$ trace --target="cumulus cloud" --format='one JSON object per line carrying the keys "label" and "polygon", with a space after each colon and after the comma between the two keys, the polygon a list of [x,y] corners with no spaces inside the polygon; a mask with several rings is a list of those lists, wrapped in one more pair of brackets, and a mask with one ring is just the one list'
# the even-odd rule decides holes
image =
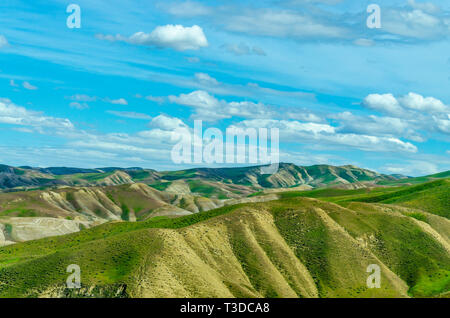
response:
{"label": "cumulus cloud", "polygon": [[418,94],[410,92],[405,96],[399,98],[399,101],[402,106],[409,109],[426,112],[448,112],[450,109],[449,107],[443,104],[443,102],[433,97],[424,97]]}
{"label": "cumulus cloud", "polygon": [[340,125],[339,129],[343,132],[357,132],[362,133],[371,132],[377,135],[402,137],[419,142],[423,142],[430,133],[450,134],[450,107],[438,99],[433,97],[425,97],[419,94],[410,92],[406,95],[397,97],[391,94],[370,94],[363,100],[362,105],[367,108],[374,110],[387,116],[381,117],[373,115],[365,116],[356,116],[348,112],[329,116],[339,121]]}
{"label": "cumulus cloud", "polygon": [[178,118],[169,116],[162,114],[152,119],[152,120],[149,125],[150,127],[159,129],[167,131],[173,131],[179,128],[186,128],[187,126],[183,121]]}
{"label": "cumulus cloud", "polygon": [[186,94],[181,94],[177,96],[172,95],[168,97],[170,102],[191,107],[195,110],[192,118],[199,119],[206,121],[215,121],[232,117],[245,118],[282,118],[295,119],[316,122],[323,121],[318,116],[302,109],[294,108],[285,108],[268,105],[259,102],[257,103],[249,101],[236,101],[228,102],[217,98],[203,90],[199,90]]}
{"label": "cumulus cloud", "polygon": [[151,33],[139,32],[135,33],[129,37],[126,37],[119,35],[114,36],[110,35],[97,35],[97,38],[110,41],[123,41],[132,44],[139,45],[143,45],[160,48],[171,48],[178,51],[195,50],[208,46],[208,42],[202,28],[197,25],[194,25],[190,27],[185,27],[181,25],[167,25],[156,27]]}
{"label": "cumulus cloud", "polygon": [[205,91],[199,90],[186,94],[181,94],[178,96],[169,96],[169,101],[194,108],[195,110],[194,118],[206,121],[214,121],[227,118],[235,117],[248,118],[269,118],[277,115],[277,112],[266,105],[259,103],[255,103],[247,101],[237,102],[228,102],[224,100],[220,100]]}
{"label": "cumulus cloud", "polygon": [[39,88],[35,86],[26,81],[25,80],[22,84],[23,87],[28,90],[36,90]]}
{"label": "cumulus cloud", "polygon": [[237,127],[270,128],[278,128],[280,133],[280,139],[291,142],[327,145],[330,147],[351,148],[365,151],[388,152],[398,152],[413,153],[417,152],[417,147],[412,144],[393,137],[381,137],[369,135],[348,133],[341,133],[337,131],[335,127],[326,124],[308,123],[304,123],[296,121],[265,119],[256,119],[254,120],[246,120],[236,124]]}
{"label": "cumulus cloud", "polygon": [[441,101],[433,97],[424,97],[416,93],[411,92],[406,95],[398,98],[394,97],[393,94],[371,94],[366,97],[363,102],[363,106],[380,112],[403,117],[414,115],[418,112],[425,113],[446,113],[450,112],[450,107],[446,105]]}
{"label": "cumulus cloud", "polygon": [[8,124],[12,125],[23,126],[33,129],[38,132],[43,132],[45,128],[53,129],[68,130],[72,130],[74,127],[70,120],[62,118],[58,118],[46,116],[39,112],[29,110],[23,107],[13,104],[10,100],[6,99],[0,99],[0,123]]}
{"label": "cumulus cloud", "polygon": [[379,136],[403,137],[417,142],[421,142],[425,140],[417,133],[413,124],[408,120],[392,117],[381,117],[373,115],[365,116],[357,116],[347,111],[342,113],[332,115],[328,116],[339,121],[339,126],[337,130],[342,133],[348,133],[369,134]]}
{"label": "cumulus cloud", "polygon": [[404,110],[400,105],[397,99],[391,94],[369,94],[363,101],[363,105],[368,108],[384,113],[401,116]]}
{"label": "cumulus cloud", "polygon": [[402,119],[403,123],[408,122],[409,130],[414,130],[435,131],[446,134],[450,133],[450,107],[434,97],[424,97],[416,93],[411,93],[397,98],[390,94],[370,94],[363,101],[362,105],[366,107],[388,115],[393,117]]}

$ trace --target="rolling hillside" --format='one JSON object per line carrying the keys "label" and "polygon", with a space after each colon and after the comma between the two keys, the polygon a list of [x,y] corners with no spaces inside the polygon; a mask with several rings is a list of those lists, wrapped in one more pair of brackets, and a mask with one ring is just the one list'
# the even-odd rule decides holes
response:
{"label": "rolling hillside", "polygon": [[[151,185],[134,181],[125,184],[81,187],[61,186],[37,190],[0,193],[0,297],[450,297],[450,179],[433,177],[432,181],[406,186],[381,186],[374,183],[389,177],[359,175],[347,188],[342,180],[356,174],[353,167],[329,169],[318,165],[311,169],[312,179],[291,179],[300,168],[292,165],[283,165],[277,175],[270,176],[272,184],[261,188],[260,183],[244,184],[254,179],[253,170],[201,169],[152,174],[158,179]],[[65,289],[66,269],[69,264],[79,264],[82,271],[82,289],[76,290]],[[371,264],[380,265],[382,278],[381,289],[368,289],[366,267]],[[91,182],[102,181],[118,172],[129,173],[113,168],[109,170],[96,173],[75,171],[77,176],[89,177]],[[324,184],[325,174],[331,182],[328,187],[314,188],[312,184]],[[292,186],[280,188],[271,186],[289,181]],[[139,170],[134,170],[144,180],[150,176]]]}
{"label": "rolling hillside", "polygon": [[[356,203],[348,208],[315,199],[297,197],[266,202],[235,205],[175,219],[160,217],[137,223],[123,222],[105,224],[73,234],[12,245],[0,249],[0,297],[27,297],[46,296],[69,297],[328,297],[432,297],[448,295],[450,288],[450,247],[448,240],[450,225],[448,219],[430,214],[433,222],[420,221],[409,215],[409,210],[390,205],[388,209],[369,203]],[[70,264],[79,264],[82,270],[82,289],[73,291],[63,288],[67,275],[65,269]],[[366,284],[368,264],[379,264],[382,274],[381,289],[367,289]]]}

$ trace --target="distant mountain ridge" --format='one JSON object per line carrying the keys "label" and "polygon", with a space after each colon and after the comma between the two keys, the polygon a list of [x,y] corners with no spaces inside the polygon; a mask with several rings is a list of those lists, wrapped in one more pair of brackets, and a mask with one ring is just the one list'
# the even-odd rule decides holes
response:
{"label": "distant mountain ridge", "polygon": [[136,167],[127,168],[109,167],[92,169],[65,167],[34,168],[28,166],[14,167],[0,164],[0,189],[15,189],[20,190],[32,188],[62,186],[105,186],[125,184],[139,182],[151,185],[169,184],[177,180],[184,180],[229,185],[237,185],[250,187],[254,189],[292,187],[302,185],[308,185],[312,187],[333,186],[349,187],[353,188],[364,187],[364,183],[393,182],[409,178],[401,175],[387,175],[350,165],[342,166],[321,165],[305,166],[299,166],[289,163],[280,163],[278,171],[271,175],[264,175],[260,173],[261,166],[222,168],[197,168],[175,171],[163,171],[159,172],[155,170]]}

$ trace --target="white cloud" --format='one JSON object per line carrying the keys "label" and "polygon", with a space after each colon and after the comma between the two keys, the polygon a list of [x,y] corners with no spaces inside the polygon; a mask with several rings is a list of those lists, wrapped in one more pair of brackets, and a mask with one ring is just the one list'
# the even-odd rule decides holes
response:
{"label": "white cloud", "polygon": [[446,105],[441,101],[433,97],[424,97],[418,94],[410,92],[407,95],[397,98],[390,94],[371,94],[366,97],[363,102],[363,106],[381,112],[399,116],[405,116],[413,112],[430,113],[446,113],[450,112],[450,107]]}
{"label": "white cloud", "polygon": [[408,5],[412,7],[414,9],[418,9],[428,13],[436,13],[440,11],[440,8],[436,5],[430,2],[421,2],[419,3],[414,0],[408,0]]}
{"label": "white cloud", "polygon": [[39,89],[35,86],[26,81],[25,80],[22,84],[23,87],[28,90],[36,90]]}
{"label": "white cloud", "polygon": [[408,176],[428,175],[433,174],[439,172],[438,167],[434,164],[427,161],[411,161],[400,164],[388,164],[379,170],[386,171],[391,174],[402,174]]}
{"label": "white cloud", "polygon": [[15,83],[15,82],[12,78],[10,81],[10,86],[15,87],[19,87],[19,85]]}
{"label": "white cloud", "polygon": [[207,121],[214,121],[227,118],[230,118],[234,116],[244,118],[269,118],[278,114],[265,105],[261,103],[256,104],[256,103],[246,101],[240,102],[227,102],[223,100],[219,100],[205,91],[199,90],[200,91],[195,91],[188,94],[182,94],[179,96],[169,96],[169,100],[173,103],[189,106],[194,108],[196,112],[193,117],[199,119]]}
{"label": "white cloud", "polygon": [[95,96],[91,96],[83,94],[78,94],[68,97],[69,99],[77,101],[87,102],[96,101],[98,98]]}
{"label": "white cloud", "polygon": [[234,15],[230,16],[226,23],[226,28],[231,31],[239,32],[256,35],[298,39],[344,39],[348,37],[349,32],[346,28],[324,23],[311,16],[306,15],[291,11],[278,11],[270,9],[257,9],[243,13],[239,12]]}
{"label": "white cloud", "polygon": [[149,125],[150,127],[168,131],[172,131],[178,128],[186,128],[187,126],[183,121],[175,117],[172,117],[162,114],[158,116],[154,118],[153,118]]}
{"label": "white cloud", "polygon": [[[245,118],[285,118],[305,120],[319,122],[322,120],[317,116],[301,109],[275,107],[261,103],[255,103],[250,101],[230,102],[218,99],[207,92],[202,90],[198,90],[187,94],[181,94],[177,96],[172,95],[168,97],[170,102],[191,107],[195,109],[194,118],[206,121],[215,121],[232,117]],[[265,88],[257,88],[262,90]]]}
{"label": "white cloud", "polygon": [[337,131],[344,133],[348,133],[369,134],[379,136],[403,137],[418,142],[424,141],[415,131],[413,122],[399,118],[389,117],[381,117],[373,115],[365,116],[357,116],[347,111],[345,112],[334,115],[330,115],[329,117],[338,120],[340,125]]}
{"label": "white cloud", "polygon": [[88,109],[89,107],[90,106],[86,103],[72,102],[68,105],[72,108],[78,109],[79,110]]}
{"label": "white cloud", "polygon": [[450,134],[450,114],[446,115],[448,116],[447,119],[443,119],[436,117],[438,116],[433,116],[433,119],[435,123],[438,130],[439,131],[443,133]]}
{"label": "white cloud", "polygon": [[219,83],[216,79],[205,73],[196,73],[195,76],[196,80],[202,84],[207,85],[218,85]]}
{"label": "white cloud", "polygon": [[128,105],[127,99],[126,101],[124,98],[114,99],[116,100],[111,100],[107,98],[106,97],[105,101],[111,103],[111,104],[122,105]]}
{"label": "white cloud", "polygon": [[148,120],[152,118],[152,117],[146,114],[134,112],[120,111],[118,111],[108,110],[107,113],[120,117],[135,119],[141,119]]}
{"label": "white cloud", "polygon": [[186,1],[184,2],[178,2],[171,4],[166,7],[166,11],[171,14],[173,15],[185,17],[190,17],[207,15],[211,13],[211,9],[208,7],[198,2],[190,1]]}
{"label": "white cloud", "polygon": [[14,104],[10,101],[6,99],[2,99],[0,102],[0,123],[22,126],[26,126],[34,129],[39,132],[43,132],[45,128],[58,129],[63,130],[72,130],[74,127],[72,123],[68,119],[51,117],[42,115],[42,113],[34,111],[28,110],[25,108]]}
{"label": "white cloud", "polygon": [[208,46],[208,42],[202,28],[197,25],[193,25],[192,27],[185,27],[181,25],[166,25],[157,27],[150,33],[138,32],[128,37],[129,38],[119,35],[114,36],[110,35],[97,35],[97,38],[110,41],[124,41],[133,44],[151,46],[161,48],[171,48],[178,51],[195,50]]}
{"label": "white cloud", "polygon": [[410,92],[408,95],[399,98],[399,102],[403,107],[415,110],[429,112],[444,112],[449,111],[449,107],[445,106],[441,101],[437,99],[432,97],[428,97],[424,98],[424,97],[418,94]]}
{"label": "white cloud", "polygon": [[327,124],[307,123],[303,123],[295,121],[264,119],[256,119],[254,120],[245,120],[237,124],[237,127],[270,128],[278,128],[280,133],[280,138],[284,141],[312,144],[316,146],[320,145],[330,147],[344,148],[345,149],[351,148],[365,151],[388,152],[398,152],[413,153],[417,152],[417,147],[412,144],[393,137],[381,137],[369,135],[348,133],[340,133],[336,131],[336,128]]}
{"label": "white cloud", "polygon": [[[389,115],[393,117],[401,119],[404,123],[408,122],[409,132],[422,130],[427,131],[435,131],[446,134],[450,133],[450,107],[446,105],[441,101],[433,97],[424,97],[418,94],[412,92],[404,96],[397,98],[390,94],[372,94],[367,96],[361,104],[366,107]],[[390,120],[390,126],[394,120]],[[417,133],[413,134],[417,137]]]}
{"label": "white cloud", "polygon": [[225,44],[221,46],[224,49],[228,52],[233,54],[237,56],[248,55],[253,55],[266,56],[266,55],[265,51],[261,48],[257,46],[252,47],[247,44],[243,42],[242,42],[238,44]]}
{"label": "white cloud", "polygon": [[146,96],[145,99],[161,104],[165,101],[165,97],[159,96],[154,96],[148,95],[150,96]]}
{"label": "white cloud", "polygon": [[369,94],[363,101],[363,105],[368,108],[384,113],[401,116],[404,111],[395,97],[391,94]]}
{"label": "white cloud", "polygon": [[[411,10],[403,9],[389,9],[383,10],[382,21],[382,30],[393,35],[418,40],[436,40],[448,37],[450,34],[449,21],[443,16],[433,14],[433,11],[426,8],[419,8],[417,3],[415,3],[415,8]],[[428,13],[424,11],[428,9]]]}
{"label": "white cloud", "polygon": [[0,36],[0,49],[9,45],[7,40],[5,36],[1,35]]}

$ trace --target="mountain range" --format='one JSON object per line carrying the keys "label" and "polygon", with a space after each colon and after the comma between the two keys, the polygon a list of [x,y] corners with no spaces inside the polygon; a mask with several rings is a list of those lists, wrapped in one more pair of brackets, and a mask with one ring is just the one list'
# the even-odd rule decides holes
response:
{"label": "mountain range", "polygon": [[164,187],[173,181],[182,179],[187,180],[199,180],[251,187],[255,189],[260,188],[269,188],[290,187],[300,185],[308,185],[315,187],[329,185],[345,185],[360,186],[364,183],[376,183],[382,181],[393,181],[408,178],[401,175],[386,175],[349,165],[345,166],[316,165],[312,166],[299,166],[287,163],[281,163],[277,172],[270,175],[261,175],[259,166],[236,168],[198,168],[186,170],[159,172],[151,169],[135,168],[113,168],[115,167],[91,169],[59,167],[39,168],[34,168],[26,166],[16,167],[0,165],[0,189],[6,189],[21,190],[40,187],[61,186],[103,186],[134,183],[139,182]]}

